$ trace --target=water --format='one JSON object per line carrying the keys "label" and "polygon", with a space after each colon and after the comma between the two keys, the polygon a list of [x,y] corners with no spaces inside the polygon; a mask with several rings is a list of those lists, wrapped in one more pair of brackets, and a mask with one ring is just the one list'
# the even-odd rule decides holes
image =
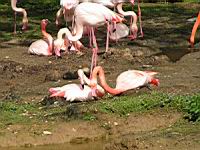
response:
{"label": "water", "polygon": [[96,142],[92,142],[81,144],[72,144],[68,143],[60,144],[49,145],[37,146],[33,146],[27,147],[29,146],[19,147],[12,147],[0,148],[0,150],[103,150],[104,143],[101,141],[94,141]]}

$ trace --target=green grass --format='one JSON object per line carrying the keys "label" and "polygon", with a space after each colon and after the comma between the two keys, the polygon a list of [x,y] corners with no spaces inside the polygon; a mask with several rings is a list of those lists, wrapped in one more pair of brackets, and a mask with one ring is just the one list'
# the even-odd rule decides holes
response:
{"label": "green grass", "polygon": [[50,121],[61,120],[69,120],[70,118],[77,119],[81,119],[90,121],[98,119],[96,116],[96,112],[101,113],[106,113],[110,114],[110,113],[118,115],[125,116],[128,114],[135,112],[144,112],[158,108],[162,108],[175,109],[184,113],[185,117],[184,118],[190,121],[196,122],[200,121],[200,94],[190,95],[177,95],[158,93],[153,92],[149,94],[145,94],[137,96],[125,96],[108,98],[104,100],[96,102],[86,103],[75,103],[72,105],[65,105],[54,107],[45,107],[44,106],[42,110],[40,104],[32,103],[23,103],[15,101],[0,101],[0,123],[1,121],[0,127],[4,127],[11,124],[24,124],[37,123],[41,123],[47,120]]}

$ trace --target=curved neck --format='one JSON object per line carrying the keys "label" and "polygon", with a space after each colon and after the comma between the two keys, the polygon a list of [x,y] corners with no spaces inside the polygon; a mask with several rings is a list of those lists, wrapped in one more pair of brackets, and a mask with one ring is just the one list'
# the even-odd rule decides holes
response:
{"label": "curved neck", "polygon": [[194,25],[192,31],[190,38],[190,42],[192,46],[193,46],[196,32],[198,27],[200,24],[200,11],[198,15],[198,16]]}
{"label": "curved neck", "polygon": [[64,34],[66,34],[66,37],[71,41],[79,41],[77,40],[81,39],[83,32],[83,26],[81,25],[76,25],[75,27],[76,31],[74,32],[76,32],[74,36],[72,34],[69,30],[68,28],[64,28],[60,29],[57,35],[57,38],[62,38],[60,37]]}
{"label": "curved neck", "polygon": [[48,46],[49,53],[52,53],[53,51],[53,38],[50,34],[46,32],[46,25],[45,25],[41,23],[41,31],[44,38],[48,40],[47,41],[49,48]]}
{"label": "curved neck", "polygon": [[[78,70],[78,75],[80,79],[81,84],[82,84],[86,83],[87,85],[92,86],[91,80],[85,75],[83,70],[81,69]],[[100,90],[102,89],[98,89],[98,85],[97,84],[97,89],[95,89],[95,95],[98,97],[103,97],[105,94],[105,92],[103,91]]]}
{"label": "curved neck", "polygon": [[116,89],[115,87],[115,89],[109,86],[106,81],[105,78],[104,70],[103,70],[101,66],[98,66],[94,68],[92,74],[92,81],[90,82],[97,82],[97,75],[99,75],[100,83],[101,85],[104,89],[106,91],[112,95],[117,95],[122,93],[123,91],[124,90]]}
{"label": "curved neck", "polygon": [[137,16],[135,12],[133,11],[126,11],[126,13],[123,9],[123,3],[119,3],[118,5],[117,3],[117,9],[118,13],[122,14],[124,16],[129,16],[133,17],[133,24],[136,24],[137,22]]}
{"label": "curved neck", "polygon": [[27,20],[27,13],[25,9],[21,8],[17,8],[16,5],[17,4],[17,0],[11,0],[11,6],[13,10],[13,11],[23,13],[23,20]]}

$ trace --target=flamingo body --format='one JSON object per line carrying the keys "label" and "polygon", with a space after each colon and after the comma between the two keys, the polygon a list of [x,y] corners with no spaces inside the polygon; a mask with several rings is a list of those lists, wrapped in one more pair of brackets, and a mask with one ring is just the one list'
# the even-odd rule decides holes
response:
{"label": "flamingo body", "polygon": [[159,80],[153,77],[157,72],[150,71],[146,71],[132,70],[126,71],[120,74],[117,79],[115,88],[110,87],[106,82],[104,71],[102,67],[100,66],[98,66],[93,69],[91,82],[88,84],[92,87],[95,87],[97,84],[97,77],[99,76],[100,81],[100,85],[102,86],[104,90],[113,95],[117,95],[129,90],[141,87],[142,86],[146,86],[149,84],[153,84],[157,86],[159,85]]}
{"label": "flamingo body", "polygon": [[[151,81],[152,77],[148,72],[141,71],[137,70],[130,70],[126,71],[122,73],[117,77],[116,84],[116,89],[121,89],[125,91],[138,88],[138,87],[145,86]],[[156,74],[158,73],[155,72],[150,72]]]}
{"label": "flamingo body", "polygon": [[[128,26],[122,23],[117,23],[115,28],[116,30],[114,31],[116,32],[111,32],[109,38],[112,40],[117,40],[128,36],[129,32],[129,28],[127,27]],[[112,31],[115,29],[113,28],[115,27],[111,26],[110,30]]]}
{"label": "flamingo body", "polygon": [[49,51],[49,46],[47,42],[45,40],[41,39],[39,40],[38,40],[32,43],[29,48],[28,51],[30,54],[40,55],[49,56],[53,54],[50,52]]}
{"label": "flamingo body", "polygon": [[[85,85],[83,90],[81,86],[82,85],[76,84],[68,84],[61,87],[51,88],[49,90],[50,94],[51,92],[51,97],[58,96],[64,97],[66,100],[67,101],[71,101],[69,102],[76,101],[83,101],[95,99],[93,98],[98,96],[94,94],[93,94],[92,90],[89,86]],[[99,86],[98,89],[101,88],[102,92],[104,90]],[[61,93],[63,94],[60,94]]]}

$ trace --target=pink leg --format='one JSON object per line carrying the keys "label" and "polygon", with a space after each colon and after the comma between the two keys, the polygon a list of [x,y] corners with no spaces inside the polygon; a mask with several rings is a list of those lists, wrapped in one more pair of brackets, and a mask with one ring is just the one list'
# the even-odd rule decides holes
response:
{"label": "pink leg", "polygon": [[140,37],[143,37],[144,36],[142,28],[142,24],[141,15],[141,11],[139,3],[139,0],[138,1],[138,13],[140,25],[140,33],[141,33]]}
{"label": "pink leg", "polygon": [[[110,25],[108,21],[107,22],[107,34],[106,47],[106,54],[108,52],[109,42],[109,37],[110,29]],[[116,27],[115,28],[116,30]]]}
{"label": "pink leg", "polygon": [[92,48],[93,52],[92,57],[91,67],[90,76],[91,78],[92,71],[95,66],[96,66],[97,62],[97,58],[98,46],[96,40],[96,38],[94,32],[94,28],[92,27],[91,29],[92,35],[93,47],[95,48]]}

